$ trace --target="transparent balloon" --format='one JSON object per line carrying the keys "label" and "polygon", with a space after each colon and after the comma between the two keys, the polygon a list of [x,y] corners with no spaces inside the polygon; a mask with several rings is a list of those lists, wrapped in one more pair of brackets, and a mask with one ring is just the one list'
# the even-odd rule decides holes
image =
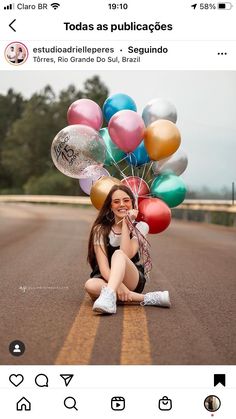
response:
{"label": "transparent balloon", "polygon": [[70,125],[59,132],[52,142],[51,151],[52,160],[59,171],[68,176],[74,178],[81,178],[88,177],[84,171],[85,168],[92,165],[102,164],[105,160],[106,153],[104,141],[97,131],[92,128],[85,125]]}

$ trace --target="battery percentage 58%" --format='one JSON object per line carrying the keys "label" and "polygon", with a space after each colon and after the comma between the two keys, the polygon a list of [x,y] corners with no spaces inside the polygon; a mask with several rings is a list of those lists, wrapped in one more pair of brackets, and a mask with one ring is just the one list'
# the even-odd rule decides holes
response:
{"label": "battery percentage 58%", "polygon": [[217,5],[213,3],[200,3],[199,6],[201,10],[213,10],[217,8]]}

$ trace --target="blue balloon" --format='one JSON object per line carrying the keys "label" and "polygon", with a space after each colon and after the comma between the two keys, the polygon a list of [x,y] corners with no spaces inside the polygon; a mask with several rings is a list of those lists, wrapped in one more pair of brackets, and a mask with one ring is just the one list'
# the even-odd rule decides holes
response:
{"label": "blue balloon", "polygon": [[111,96],[107,98],[103,105],[103,113],[106,120],[108,122],[114,114],[121,110],[131,110],[136,112],[137,110],[136,104],[132,98],[125,94],[119,93]]}
{"label": "blue balloon", "polygon": [[140,166],[146,163],[150,162],[150,159],[145,148],[144,141],[142,141],[139,145],[133,152],[128,155],[127,156],[125,160],[129,163],[128,164],[135,166]]}

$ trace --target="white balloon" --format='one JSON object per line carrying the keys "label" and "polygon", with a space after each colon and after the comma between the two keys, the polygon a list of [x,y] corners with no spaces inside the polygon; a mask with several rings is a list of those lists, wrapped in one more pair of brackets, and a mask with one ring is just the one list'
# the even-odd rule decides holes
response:
{"label": "white balloon", "polygon": [[178,176],[182,174],[185,170],[187,167],[188,163],[188,159],[187,155],[182,149],[178,149],[176,152],[169,157],[158,161],[159,162],[154,162],[152,166],[153,173],[156,175],[163,174],[175,174]]}
{"label": "white balloon", "polygon": [[153,122],[160,119],[166,119],[171,121],[176,124],[177,116],[177,111],[175,107],[172,103],[165,99],[161,98],[156,98],[147,103],[147,104],[144,109],[142,115],[142,117],[146,126],[150,125]]}

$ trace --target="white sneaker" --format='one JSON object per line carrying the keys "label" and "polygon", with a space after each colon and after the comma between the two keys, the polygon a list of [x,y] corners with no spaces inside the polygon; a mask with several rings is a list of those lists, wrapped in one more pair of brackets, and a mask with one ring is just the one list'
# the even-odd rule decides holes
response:
{"label": "white sneaker", "polygon": [[116,293],[110,288],[104,286],[101,291],[100,295],[95,302],[93,306],[93,311],[95,311],[101,313],[115,314],[116,312]]}
{"label": "white sneaker", "polygon": [[144,301],[139,304],[144,305],[151,305],[165,307],[170,307],[171,305],[168,291],[158,291],[154,292],[150,292],[145,294],[144,297]]}

